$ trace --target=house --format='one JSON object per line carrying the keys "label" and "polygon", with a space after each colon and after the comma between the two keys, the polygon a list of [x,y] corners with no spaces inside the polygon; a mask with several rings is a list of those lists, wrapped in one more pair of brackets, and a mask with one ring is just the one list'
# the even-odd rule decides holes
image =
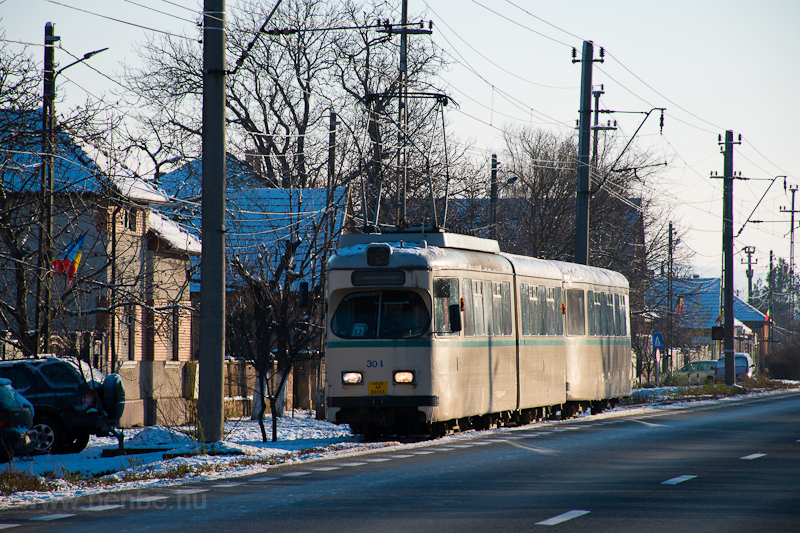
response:
{"label": "house", "polygon": [[[673,369],[681,366],[691,360],[708,359],[717,359],[721,354],[722,347],[721,342],[712,340],[712,327],[724,325],[721,309],[721,282],[719,278],[696,278],[672,279],[672,300],[669,300],[667,280],[663,278],[656,278],[648,289],[646,296],[648,308],[658,318],[655,320],[662,331],[668,327],[668,317],[672,315],[673,331],[675,339],[673,346],[681,350],[683,357],[673,357]],[[763,369],[769,332],[768,323],[765,315],[737,296],[734,296],[734,351],[749,353],[758,364],[759,368]]]}
{"label": "house", "polygon": [[[101,170],[87,152],[68,133],[58,130],[53,153],[52,210],[48,216],[43,200],[42,155],[38,113],[5,111],[0,122],[0,209],[5,214],[0,219],[0,322],[4,358],[32,356],[46,352],[80,357],[105,372],[119,372],[125,380],[127,400],[122,425],[146,425],[184,418],[191,395],[187,393],[186,363],[191,360],[191,303],[189,287],[192,257],[201,253],[199,240],[152,209],[170,203],[170,198],[148,182],[133,177],[112,175]],[[51,273],[49,260],[81,237],[80,261],[73,276]]]}
{"label": "house", "polygon": [[[228,336],[226,340],[226,358],[232,361],[253,361],[253,343],[233,334],[232,321],[238,323],[240,329],[256,322],[254,305],[247,293],[254,282],[268,282],[281,279],[276,290],[281,290],[287,274],[293,279],[290,283],[293,292],[299,293],[299,284],[304,282],[321,290],[326,258],[339,235],[352,219],[348,187],[300,189],[263,187],[265,180],[235,157],[227,155],[226,230]],[[165,216],[178,221],[195,235],[200,236],[202,181],[198,170],[202,163],[198,160],[160,177],[161,187],[177,199],[176,203],[160,208]],[[320,366],[319,347],[309,351],[318,353],[295,367],[288,386],[289,397],[286,405],[309,409],[316,398]],[[252,372],[237,368],[236,374],[244,375],[244,379],[238,382],[231,376],[226,385],[226,404],[237,405],[232,397],[252,398],[255,387]],[[195,305],[202,305],[199,281],[200,265],[196,257],[193,261],[192,299]],[[200,337],[195,327],[193,353],[197,353]],[[236,406],[235,413],[250,414],[244,406]],[[240,314],[235,321],[230,315],[234,310]]]}

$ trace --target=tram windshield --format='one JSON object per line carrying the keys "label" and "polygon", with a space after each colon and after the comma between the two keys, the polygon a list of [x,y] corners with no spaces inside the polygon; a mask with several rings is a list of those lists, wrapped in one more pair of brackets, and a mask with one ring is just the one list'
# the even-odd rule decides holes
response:
{"label": "tram windshield", "polygon": [[430,314],[420,294],[411,291],[395,290],[383,290],[381,291],[361,291],[347,294],[337,308],[331,322],[332,332],[339,337],[356,339],[393,338],[407,338],[420,336],[427,331],[430,323]]}

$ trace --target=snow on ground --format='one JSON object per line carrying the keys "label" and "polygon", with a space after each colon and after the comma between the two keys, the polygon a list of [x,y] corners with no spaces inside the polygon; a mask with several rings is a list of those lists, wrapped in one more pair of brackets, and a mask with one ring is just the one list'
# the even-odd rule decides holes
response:
{"label": "snow on ground", "polygon": [[[314,419],[308,412],[278,419],[278,441],[263,443],[258,422],[249,420],[226,421],[224,442],[207,445],[194,441],[179,429],[158,426],[125,430],[125,447],[130,452],[128,456],[102,457],[103,450],[118,450],[117,438],[111,437],[92,437],[86,449],[78,454],[40,456],[16,458],[9,464],[0,466],[0,471],[7,469],[58,478],[58,490],[43,492],[20,492],[0,497],[0,509],[18,505],[51,502],[72,497],[149,487],[175,485],[185,482],[235,477],[265,472],[273,464],[311,460],[316,458],[367,452],[388,446],[407,448],[430,445],[430,442],[403,444],[394,442],[366,443],[351,433],[348,427]],[[535,428],[567,423],[579,423],[600,419],[651,413],[657,411],[686,408],[686,404],[666,401],[643,406],[621,407],[596,415],[584,414],[570,421],[548,421],[536,423]],[[515,431],[521,428],[504,428],[490,431],[470,431],[442,438],[438,442],[479,438],[499,432]],[[651,402],[664,398],[677,388],[641,389],[633,396],[644,395]],[[108,483],[95,486],[67,481],[76,477],[97,478]],[[736,401],[744,396],[697,401],[702,404]],[[186,472],[175,479],[163,479],[157,477],[181,469]],[[271,439],[271,419],[265,418],[265,425]],[[164,452],[182,456],[164,460]],[[783,391],[757,393],[762,395],[779,393]]]}

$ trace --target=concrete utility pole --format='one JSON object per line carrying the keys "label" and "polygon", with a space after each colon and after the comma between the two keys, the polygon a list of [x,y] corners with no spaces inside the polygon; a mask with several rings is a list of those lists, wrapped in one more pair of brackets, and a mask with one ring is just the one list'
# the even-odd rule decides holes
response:
{"label": "concrete utility pole", "polygon": [[668,372],[672,365],[672,352],[674,344],[674,317],[675,307],[673,287],[673,251],[674,247],[673,238],[674,231],[672,222],[669,222],[668,251],[668,269],[667,274],[668,296],[668,327],[669,335],[668,340],[665,344],[665,353],[662,357],[662,364],[664,373]]}
{"label": "concrete utility pole", "polygon": [[[755,253],[756,249],[754,246],[745,246],[743,250],[747,257],[747,263],[748,267],[746,273],[748,280],[748,303],[752,306],[752,284],[753,272],[752,265],[757,263],[757,258],[754,262],[751,256]],[[745,263],[745,261],[743,260],[740,262]]]}
{"label": "concrete utility pole", "polygon": [[490,193],[490,238],[496,240],[497,238],[497,213],[498,193],[499,187],[497,178],[498,162],[496,153],[491,155],[491,170]]}
{"label": "concrete utility pole", "polygon": [[733,131],[727,130],[724,143],[720,140],[719,144],[723,146],[724,162],[723,178],[724,182],[723,244],[724,260],[724,341],[725,369],[725,381],[729,386],[735,384],[734,311],[734,290],[733,233],[733,144],[741,144],[741,139],[737,142],[733,142]]}
{"label": "concrete utility pole", "polygon": [[397,201],[396,224],[398,228],[406,225],[406,198],[407,176],[407,141],[408,117],[407,113],[408,93],[407,53],[408,31],[408,0],[402,0],[400,38],[400,62],[398,82],[399,101],[398,108],[398,125],[399,129],[398,138]]}
{"label": "concrete utility pole", "polygon": [[53,33],[55,26],[51,21],[45,24],[44,45],[44,72],[42,122],[42,142],[43,162],[41,175],[42,212],[39,229],[38,280],[37,288],[36,327],[36,350],[45,353],[50,353],[50,325],[51,307],[50,303],[51,285],[51,257],[53,221],[52,215],[54,178],[53,161],[54,140],[53,136],[54,126],[55,72],[54,45],[61,39]]}
{"label": "concrete utility pole", "polygon": [[780,212],[791,212],[790,239],[789,272],[790,314],[791,323],[793,324],[795,316],[794,316],[796,296],[796,291],[793,286],[794,270],[795,261],[794,260],[794,245],[795,213],[800,213],[800,210],[795,210],[795,195],[798,189],[797,185],[791,186],[790,184],[789,189],[792,195],[791,209],[785,209],[781,207]]}
{"label": "concrete utility pole", "polygon": [[202,442],[222,441],[224,428],[223,385],[225,338],[225,203],[226,199],[225,132],[225,0],[204,0],[204,34],[202,170],[202,235],[200,335],[198,421]]}
{"label": "concrete utility pole", "polygon": [[[591,124],[592,71],[593,63],[593,41],[584,41],[581,59],[575,59],[577,50],[573,49],[573,63],[581,62],[582,66],[579,130],[579,149],[577,176],[577,183],[575,251],[574,263],[588,265],[589,245],[590,189]],[[603,62],[601,48],[601,59],[596,61]]]}
{"label": "concrete utility pole", "polygon": [[[774,274],[773,271],[774,266],[773,261],[773,250],[770,250],[770,261],[768,277],[769,298],[768,305],[769,303],[768,311],[770,315],[767,325],[767,357],[771,355],[772,335],[772,325],[774,322],[774,318],[772,309],[773,301]],[[762,361],[762,365],[759,369],[760,372],[763,372],[765,364]]]}

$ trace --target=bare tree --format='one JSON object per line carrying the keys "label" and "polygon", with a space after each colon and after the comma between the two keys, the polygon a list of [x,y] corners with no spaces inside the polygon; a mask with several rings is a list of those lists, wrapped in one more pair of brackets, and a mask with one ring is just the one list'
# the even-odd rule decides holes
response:
{"label": "bare tree", "polygon": [[[258,419],[261,426],[263,440],[268,441],[263,418],[268,400],[273,415],[272,440],[277,441],[277,418],[280,414],[279,400],[290,372],[296,363],[307,360],[318,360],[323,331],[324,289],[320,257],[328,250],[329,217],[338,216],[335,208],[319,212],[319,207],[325,205],[326,196],[322,190],[301,192],[265,190],[243,191],[237,195],[237,208],[252,215],[250,221],[232,221],[231,228],[239,237],[237,249],[242,252],[232,257],[233,279],[230,284],[226,342],[228,353],[253,365],[257,375],[256,394],[260,396]],[[252,242],[259,253],[246,253],[246,242]],[[252,237],[257,233],[271,235],[266,243]],[[265,216],[255,215],[254,210],[264,210]],[[279,202],[284,208],[280,214],[276,213]]]}

